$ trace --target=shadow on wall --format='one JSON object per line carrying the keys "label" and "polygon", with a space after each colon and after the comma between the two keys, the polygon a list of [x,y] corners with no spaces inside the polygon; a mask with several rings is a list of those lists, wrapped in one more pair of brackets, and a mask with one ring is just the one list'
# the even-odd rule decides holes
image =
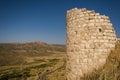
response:
{"label": "shadow on wall", "polygon": [[120,42],[118,42],[117,41],[116,46],[114,51],[111,51],[110,55],[108,57],[105,65],[97,70],[95,70],[91,73],[87,74],[84,74],[84,78],[83,76],[80,80],[120,80],[120,53],[119,55],[120,49]]}

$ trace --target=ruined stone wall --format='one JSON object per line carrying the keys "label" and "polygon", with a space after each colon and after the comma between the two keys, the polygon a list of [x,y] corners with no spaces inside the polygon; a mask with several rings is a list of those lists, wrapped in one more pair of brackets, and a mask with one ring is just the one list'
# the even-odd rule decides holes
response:
{"label": "ruined stone wall", "polygon": [[66,68],[67,72],[67,80],[80,80],[80,79],[83,75],[91,72],[95,69],[97,69],[104,65],[109,54],[112,49],[114,49],[116,40],[116,35],[111,23],[110,22],[109,17],[102,15],[101,15],[98,13],[96,13],[92,10],[86,10],[85,8],[79,9],[75,8],[71,10],[68,10],[67,13],[66,17],[67,35],[67,64]]}

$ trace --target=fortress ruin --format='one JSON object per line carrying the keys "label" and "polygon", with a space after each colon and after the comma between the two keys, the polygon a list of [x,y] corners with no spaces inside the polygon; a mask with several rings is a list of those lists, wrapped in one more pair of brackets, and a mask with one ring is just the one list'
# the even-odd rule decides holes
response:
{"label": "fortress ruin", "polygon": [[111,50],[113,50],[115,46],[116,39],[116,35],[113,27],[110,21],[109,17],[108,17],[104,15],[100,15],[99,13],[95,13],[95,11],[93,10],[86,10],[85,8],[79,9],[75,8],[67,11],[66,19],[67,33],[67,64],[66,68],[67,72],[67,80],[82,80],[81,77],[85,76],[83,75],[92,72],[95,68],[96,70],[103,66],[106,62],[106,60]]}

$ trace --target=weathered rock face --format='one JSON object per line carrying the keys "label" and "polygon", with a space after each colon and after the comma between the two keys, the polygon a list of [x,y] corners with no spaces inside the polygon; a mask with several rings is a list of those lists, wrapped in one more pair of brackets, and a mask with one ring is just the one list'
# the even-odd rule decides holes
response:
{"label": "weathered rock face", "polygon": [[112,49],[114,49],[116,40],[116,35],[111,23],[110,22],[109,17],[102,15],[101,15],[98,13],[96,13],[92,10],[87,10],[84,8],[80,9],[74,8],[74,9],[67,11],[66,19],[67,27],[67,64],[66,68],[67,72],[67,80],[80,80],[80,79],[83,75],[91,72],[95,69],[97,69],[104,65],[109,54]]}

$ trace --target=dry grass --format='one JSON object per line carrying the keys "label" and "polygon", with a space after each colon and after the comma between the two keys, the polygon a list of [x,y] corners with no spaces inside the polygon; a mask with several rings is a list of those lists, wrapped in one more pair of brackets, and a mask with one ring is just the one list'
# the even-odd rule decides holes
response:
{"label": "dry grass", "polygon": [[46,76],[46,80],[66,80],[66,74],[65,76],[66,71],[65,73],[65,67],[61,69],[59,69],[53,73]]}
{"label": "dry grass", "polygon": [[63,45],[51,45],[44,43],[37,42],[33,42],[31,43],[26,43],[20,44],[22,43],[12,44],[0,44],[0,75],[0,80],[38,80],[41,74],[44,72],[52,70],[55,68],[56,68],[61,65],[62,65],[62,61],[65,56],[65,46]]}
{"label": "dry grass", "polygon": [[0,80],[9,80],[7,79],[12,80],[38,80],[40,75],[45,72],[48,71],[54,70],[56,68],[63,64],[63,58],[65,55],[64,53],[64,56],[60,56],[56,58],[55,55],[59,55],[58,54],[54,54],[54,55],[55,56],[49,58],[48,56],[44,56],[43,58],[35,58],[34,62],[28,64],[20,65],[6,66],[4,66],[0,67]]}

